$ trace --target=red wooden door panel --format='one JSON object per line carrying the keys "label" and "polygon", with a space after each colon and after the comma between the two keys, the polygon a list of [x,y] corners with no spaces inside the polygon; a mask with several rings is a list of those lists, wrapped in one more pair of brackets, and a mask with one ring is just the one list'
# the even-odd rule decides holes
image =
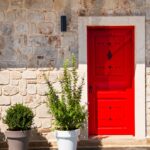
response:
{"label": "red wooden door panel", "polygon": [[88,64],[88,95],[89,107],[88,105],[89,111],[89,135],[134,135],[134,26],[102,26],[98,27],[88,27],[87,32]]}

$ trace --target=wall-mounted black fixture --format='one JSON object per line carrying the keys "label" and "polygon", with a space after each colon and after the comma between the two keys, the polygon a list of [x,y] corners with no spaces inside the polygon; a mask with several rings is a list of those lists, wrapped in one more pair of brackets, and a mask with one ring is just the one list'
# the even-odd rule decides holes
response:
{"label": "wall-mounted black fixture", "polygon": [[61,15],[61,32],[66,32],[67,30],[67,17],[63,15],[62,17]]}

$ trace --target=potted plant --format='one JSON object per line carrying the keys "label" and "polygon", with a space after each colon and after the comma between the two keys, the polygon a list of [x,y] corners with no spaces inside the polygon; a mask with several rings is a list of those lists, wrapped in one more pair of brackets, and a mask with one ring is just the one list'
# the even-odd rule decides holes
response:
{"label": "potted plant", "polygon": [[61,91],[56,91],[58,90],[54,88],[53,83],[49,82],[47,78],[46,80],[49,88],[47,95],[49,111],[53,116],[54,118],[54,125],[56,130],[55,134],[57,139],[58,147],[59,150],[76,150],[77,144],[77,139],[80,132],[79,128],[83,125],[84,121],[85,121],[86,115],[85,107],[80,103],[82,91],[82,88],[84,84],[84,78],[82,78],[80,84],[79,81],[79,77],[77,71],[77,66],[75,56],[73,56],[72,59],[71,63],[72,67],[69,67],[69,61],[67,60],[65,61],[62,75],[61,76],[58,81],[60,85],[61,89]]}
{"label": "potted plant", "polygon": [[16,104],[12,106],[6,111],[6,115],[4,119],[3,120],[4,123],[8,125],[8,129],[5,134],[7,138],[8,142],[9,150],[26,150],[28,149],[28,145],[30,133],[30,131],[33,119],[34,116],[32,110],[26,106],[25,106],[22,104]]}

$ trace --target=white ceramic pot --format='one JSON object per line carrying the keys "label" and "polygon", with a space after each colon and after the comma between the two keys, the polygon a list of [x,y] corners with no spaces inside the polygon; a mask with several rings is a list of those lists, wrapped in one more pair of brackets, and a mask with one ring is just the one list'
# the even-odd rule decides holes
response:
{"label": "white ceramic pot", "polygon": [[80,133],[80,129],[75,129],[77,130],[65,131],[58,131],[58,129],[55,133],[56,139],[57,137],[58,150],[76,150],[77,148],[77,144],[78,136]]}

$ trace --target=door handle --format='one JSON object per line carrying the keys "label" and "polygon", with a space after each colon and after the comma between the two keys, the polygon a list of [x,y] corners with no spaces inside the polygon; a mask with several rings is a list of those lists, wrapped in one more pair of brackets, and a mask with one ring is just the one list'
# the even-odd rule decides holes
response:
{"label": "door handle", "polygon": [[92,93],[93,92],[93,88],[92,85],[89,85],[88,91],[90,92],[88,93]]}

